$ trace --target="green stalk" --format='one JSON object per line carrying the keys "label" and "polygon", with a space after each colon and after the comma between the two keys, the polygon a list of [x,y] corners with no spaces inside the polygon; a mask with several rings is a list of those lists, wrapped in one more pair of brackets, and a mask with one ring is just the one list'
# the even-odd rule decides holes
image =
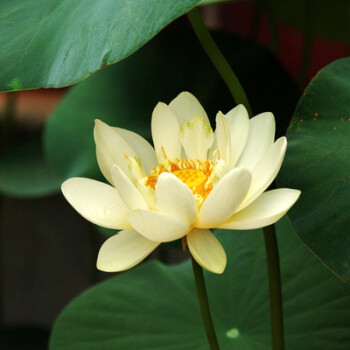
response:
{"label": "green stalk", "polygon": [[256,41],[258,41],[258,36],[260,21],[262,12],[262,8],[260,0],[258,0],[254,2],[254,9],[253,18],[250,25],[249,32],[249,37]]}
{"label": "green stalk", "polygon": [[209,345],[210,345],[210,350],[219,350],[219,347],[215,331],[213,324],[209,306],[208,298],[205,283],[202,267],[197,263],[195,259],[191,256],[192,261],[192,265],[197,291],[200,308],[205,329]]}
{"label": "green stalk", "polygon": [[[11,142],[11,137],[13,132],[13,128],[16,106],[16,92],[7,92],[6,95],[6,99],[4,111],[0,125],[0,156],[8,148]],[[4,250],[4,243],[3,234],[4,233],[0,232],[0,325],[1,327],[3,322],[4,308],[4,301],[3,297],[4,289],[3,270]],[[0,194],[0,212],[2,211],[4,203],[4,198],[2,194]]]}
{"label": "green stalk", "polygon": [[251,109],[246,95],[243,88],[240,83],[237,77],[226,60],[222,53],[217,46],[205,24],[198,9],[196,7],[189,12],[188,11],[187,15],[195,33],[203,48],[227,86],[231,93],[237,105],[238,104],[243,104],[247,109],[250,116],[251,114]]}
{"label": "green stalk", "polygon": [[269,24],[270,34],[270,48],[276,55],[278,51],[278,26],[277,19],[268,1],[264,0],[264,6]]}
{"label": "green stalk", "polygon": [[[0,230],[0,327],[4,326],[3,325],[4,319],[4,279],[3,275],[4,269],[4,243],[3,234]],[[4,198],[2,194],[0,194],[0,213],[2,212],[4,203]]]}
{"label": "green stalk", "polygon": [[272,343],[272,350],[284,350],[284,335],[283,312],[283,304],[281,286],[281,281],[279,257],[276,233],[274,224],[263,228],[264,239],[267,259],[268,274],[269,284],[270,308]]}
{"label": "green stalk", "polygon": [[[282,301],[281,283],[279,257],[276,234],[274,225],[263,228],[267,258],[268,272],[270,303],[272,342],[272,350],[284,350],[284,344],[283,306]],[[250,105],[243,88],[235,74],[218,48],[205,25],[199,11],[195,8],[187,14],[193,28],[203,48],[228,87],[237,104],[240,103],[244,104],[247,109],[250,116],[252,116]],[[192,257],[192,265],[195,272],[194,259]],[[205,293],[206,301],[207,297]]]}
{"label": "green stalk", "polygon": [[304,8],[303,28],[304,40],[302,58],[301,68],[299,78],[299,84],[302,90],[307,81],[309,71],[311,62],[312,46],[312,40],[311,23],[312,9],[310,1],[307,0],[303,2]]}
{"label": "green stalk", "polygon": [[15,114],[17,98],[17,92],[7,92],[6,95],[6,99],[4,111],[3,116],[1,123],[1,132],[0,139],[1,147],[0,152],[4,152],[5,150],[9,145],[11,141],[11,138],[13,131],[14,118]]}

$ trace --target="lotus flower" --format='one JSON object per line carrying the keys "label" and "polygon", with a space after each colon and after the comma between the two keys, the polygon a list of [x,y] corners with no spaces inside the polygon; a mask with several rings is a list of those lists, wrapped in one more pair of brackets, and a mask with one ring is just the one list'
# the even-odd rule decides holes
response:
{"label": "lotus flower", "polygon": [[100,169],[110,185],[87,178],[72,178],[63,183],[62,190],[67,200],[81,215],[94,224],[121,231],[107,240],[101,247],[97,262],[98,269],[111,272],[129,269],[140,262],[162,243],[182,239],[183,247],[187,247],[194,258],[203,268],[215,273],[223,273],[227,259],[223,248],[210,229],[215,228],[238,230],[255,229],[272,224],[279,220],[296,201],[301,193],[297,190],[284,188],[266,191],[280,169],[288,143],[284,136],[274,142],[275,122],[272,112],[262,113],[249,120],[247,112],[243,105],[238,105],[225,115],[219,111],[216,117],[216,129],[214,134],[205,110],[194,96],[184,91],[169,104],[158,103],[153,112],[151,125],[154,148],[142,137],[128,130],[108,126],[100,120],[96,120],[94,132],[97,158]]}

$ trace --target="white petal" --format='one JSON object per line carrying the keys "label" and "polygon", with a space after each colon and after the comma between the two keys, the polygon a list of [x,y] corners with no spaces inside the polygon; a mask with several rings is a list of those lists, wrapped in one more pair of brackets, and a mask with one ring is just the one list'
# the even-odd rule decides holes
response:
{"label": "white petal", "polygon": [[169,105],[170,109],[174,112],[179,122],[180,127],[186,122],[190,120],[197,115],[201,115],[206,123],[210,124],[208,117],[205,111],[195,96],[188,92],[181,92]]}
{"label": "white petal", "polygon": [[129,210],[120,197],[117,190],[113,187],[104,183],[95,180],[83,178],[71,178],[64,182],[61,188],[64,195],[67,200],[79,214],[92,223],[108,228],[118,229],[131,228],[127,220],[126,221],[126,216]]}
{"label": "white petal", "polygon": [[246,144],[249,132],[249,117],[248,113],[246,109],[243,105],[238,105],[225,115],[228,121],[230,135],[231,145],[231,158],[229,163],[231,167],[235,166]]}
{"label": "white petal", "polygon": [[219,274],[223,273],[227,262],[227,258],[224,250],[220,243],[213,234],[210,230],[193,229],[187,236],[187,241],[189,249],[193,257],[202,267],[211,272]]}
{"label": "white petal", "polygon": [[145,184],[143,181],[138,181],[136,184],[137,189],[144,199],[147,204],[149,209],[153,210],[157,210],[156,203],[155,195],[155,191],[147,186]]}
{"label": "white petal", "polygon": [[208,159],[208,151],[214,140],[214,135],[211,127],[208,123],[204,121],[202,116],[196,115],[189,121],[183,124],[180,129],[180,140],[188,159],[197,159],[201,161],[204,161]]}
{"label": "white petal", "polygon": [[251,181],[251,175],[249,171],[243,168],[234,168],[221,179],[214,187],[204,202],[200,210],[198,224],[197,222],[196,227],[205,228],[211,228],[216,227],[227,220],[235,211],[239,206],[247,194]]}
{"label": "white petal", "polygon": [[131,268],[138,264],[152,252],[160,243],[151,241],[145,238],[134,230],[125,230],[109,238],[101,247],[98,255],[97,264],[97,268],[102,271],[113,272],[123,271]]}
{"label": "white petal", "polygon": [[225,223],[219,226],[220,228],[231,229],[254,229],[267,226],[274,223],[280,219],[290,208],[297,200],[299,197],[301,192],[298,190],[283,188],[265,192],[262,195],[246,208],[235,214]]}
{"label": "white petal", "polygon": [[279,171],[283,161],[286,150],[287,145],[287,141],[285,137],[281,137],[275,142],[265,154],[261,160],[253,170],[252,173],[252,182],[248,193],[246,198],[239,208],[238,211],[246,207],[262,194],[269,186],[275,178]]}
{"label": "white petal", "polygon": [[256,116],[250,120],[249,133],[246,145],[241,156],[238,161],[237,165],[245,167],[250,170],[254,168],[264,155],[274,141],[275,129],[275,122],[273,114],[269,112],[265,112]]}
{"label": "white petal", "polygon": [[156,156],[155,151],[149,142],[139,135],[138,134],[128,130],[120,128],[114,128],[130,146],[134,150],[141,162],[141,167],[145,170],[147,174],[154,168],[157,166],[157,160]]}
{"label": "white petal", "polygon": [[128,206],[130,210],[139,209],[149,209],[144,199],[131,181],[121,170],[118,166],[113,166],[111,174],[112,176],[113,183],[117,190],[124,203]]}
{"label": "white petal", "polygon": [[156,204],[160,211],[186,221],[191,226],[197,219],[198,212],[195,198],[190,189],[180,180],[175,175],[168,173],[162,173],[159,177],[156,186]]}
{"label": "white petal", "polygon": [[130,163],[125,156],[132,157],[138,156],[136,153],[115,128],[111,127],[99,120],[95,120],[94,134],[96,149],[97,160],[102,173],[109,182],[112,183],[111,172],[113,165],[118,165],[127,176],[133,178],[129,168]]}
{"label": "white petal", "polygon": [[187,234],[189,227],[188,223],[173,216],[159,212],[138,209],[131,212],[127,215],[127,218],[132,227],[141,234],[148,239],[158,242],[166,242],[175,240],[181,238]]}
{"label": "white petal", "polygon": [[164,158],[164,152],[169,160],[174,161],[176,158],[181,159],[181,145],[179,139],[179,134],[180,126],[177,119],[175,115],[172,111],[166,104],[162,103],[158,103],[153,112],[152,117],[151,130],[152,128],[152,136],[156,152],[157,157],[159,162],[162,162]]}
{"label": "white petal", "polygon": [[220,159],[222,159],[226,164],[230,164],[231,160],[231,139],[229,127],[227,118],[220,112],[219,111],[216,117],[216,128],[215,133],[217,145],[217,148],[219,152]]}

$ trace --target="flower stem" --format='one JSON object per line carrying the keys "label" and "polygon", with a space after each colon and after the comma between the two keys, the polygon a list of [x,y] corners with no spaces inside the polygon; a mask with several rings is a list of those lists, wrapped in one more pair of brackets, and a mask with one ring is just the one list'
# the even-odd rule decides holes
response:
{"label": "flower stem", "polygon": [[208,300],[204,277],[202,268],[191,255],[193,271],[197,290],[199,303],[207,337],[211,350],[219,350],[219,347],[216,335],[211,316]]}
{"label": "flower stem", "polygon": [[[12,140],[13,127],[16,108],[17,96],[17,92],[9,92],[5,94],[6,100],[3,114],[0,119],[0,155],[6,151],[10,145]],[[4,318],[4,272],[4,234],[0,230],[0,327],[3,326]],[[0,217],[3,211],[4,201],[4,196],[0,193]]]}
{"label": "flower stem", "polygon": [[[283,314],[279,256],[275,228],[274,224],[263,229],[267,259],[270,300],[271,326],[273,350],[284,350],[284,337]],[[244,104],[251,118],[252,115],[251,107],[243,88],[238,79],[226,60],[214,41],[211,35],[206,27],[198,9],[195,8],[187,14],[191,24],[202,46],[224,81],[228,87],[237,104],[240,103]],[[215,337],[209,311],[208,302],[206,302],[208,312],[212,331]],[[196,269],[200,269],[202,276],[204,292],[205,288],[202,269],[198,266]],[[193,269],[196,277],[195,263],[198,265],[192,258]],[[201,301],[200,301],[203,319],[205,319],[202,307]],[[200,289],[196,278],[196,282],[197,286],[198,294]],[[206,292],[204,300],[207,300]],[[210,339],[207,330],[208,341]],[[218,349],[218,347],[212,347],[212,349]]]}
{"label": "flower stem", "polygon": [[271,326],[272,338],[272,350],[284,350],[284,337],[283,314],[282,292],[281,287],[281,281],[280,270],[279,257],[276,233],[274,224],[263,228],[263,229],[267,259],[269,283],[270,307]]}
{"label": "flower stem", "polygon": [[263,4],[269,24],[270,36],[270,48],[276,55],[278,51],[278,24],[277,19],[274,12],[269,3],[269,1],[265,0],[263,0]]}
{"label": "flower stem", "polygon": [[251,109],[246,95],[244,90],[241,85],[237,77],[233,71],[220,50],[217,46],[205,24],[198,9],[196,7],[189,12],[188,11],[187,15],[195,33],[203,48],[227,86],[231,93],[234,99],[237,104],[243,104],[248,111],[249,115],[251,115]]}
{"label": "flower stem", "polygon": [[303,28],[304,39],[302,59],[301,68],[299,76],[299,84],[302,90],[303,89],[307,81],[309,71],[310,67],[312,50],[312,38],[313,40],[311,29],[311,18],[313,9],[309,0],[303,2],[304,9]]}
{"label": "flower stem", "polygon": [[10,145],[13,131],[14,120],[16,108],[17,96],[17,92],[7,92],[5,96],[6,100],[3,114],[0,127],[1,134],[0,135],[0,152],[4,152]]}

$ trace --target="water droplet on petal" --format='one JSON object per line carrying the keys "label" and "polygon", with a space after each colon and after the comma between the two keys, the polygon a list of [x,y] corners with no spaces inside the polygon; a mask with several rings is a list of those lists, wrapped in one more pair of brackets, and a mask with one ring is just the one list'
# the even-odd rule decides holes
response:
{"label": "water droplet on petal", "polygon": [[105,207],[103,211],[106,216],[111,216],[111,214],[112,214],[110,210],[106,208]]}

